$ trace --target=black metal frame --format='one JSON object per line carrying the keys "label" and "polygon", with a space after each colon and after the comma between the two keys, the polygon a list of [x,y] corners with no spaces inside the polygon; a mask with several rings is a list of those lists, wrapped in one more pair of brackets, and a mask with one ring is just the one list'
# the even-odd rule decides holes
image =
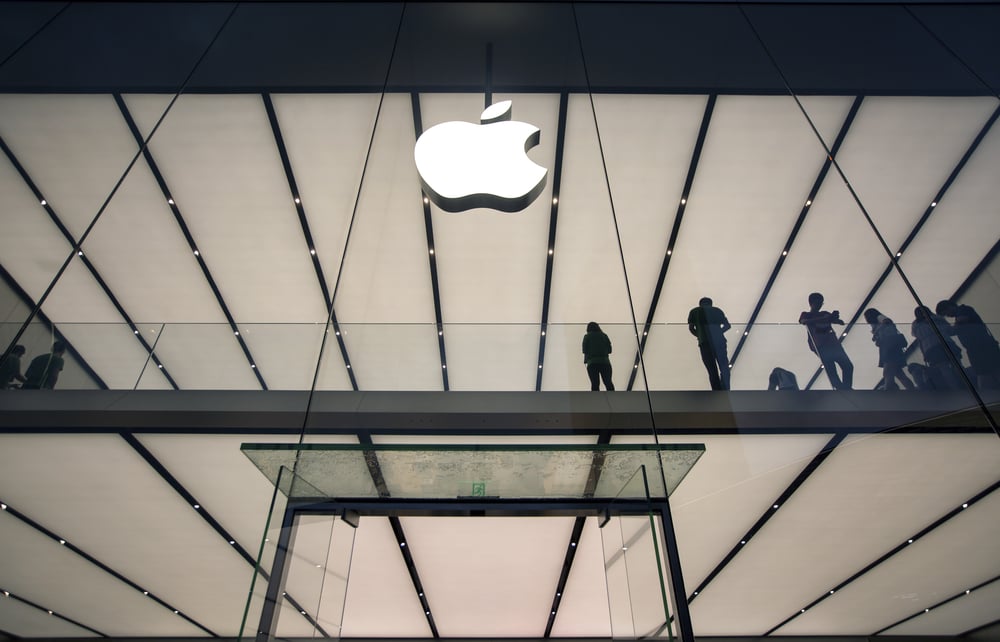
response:
{"label": "black metal frame", "polygon": [[653,514],[660,519],[660,543],[665,553],[666,578],[669,584],[669,595],[678,642],[695,642],[687,601],[673,521],[668,499],[660,498],[627,500],[612,498],[505,499],[473,498],[408,500],[391,498],[331,499],[304,499],[289,501],[285,508],[262,610],[255,637],[256,642],[266,642],[275,639],[276,615],[288,569],[287,561],[291,555],[297,516],[305,514],[334,516],[345,519],[349,516],[356,521],[347,523],[354,528],[360,516],[489,516],[637,516]]}

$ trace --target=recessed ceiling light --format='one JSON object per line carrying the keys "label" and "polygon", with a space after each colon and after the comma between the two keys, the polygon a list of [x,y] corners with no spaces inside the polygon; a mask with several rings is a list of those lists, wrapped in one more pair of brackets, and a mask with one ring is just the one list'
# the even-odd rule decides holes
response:
{"label": "recessed ceiling light", "polygon": [[40,202],[40,203],[42,206],[46,206],[47,205],[47,201],[44,199],[43,198]]}
{"label": "recessed ceiling light", "polygon": [[558,198],[556,197],[555,196],[552,200],[553,204],[558,204]]}
{"label": "recessed ceiling light", "polygon": [[810,206],[812,203],[812,201],[811,200],[807,200],[805,204],[806,206]]}
{"label": "recessed ceiling light", "polygon": [[686,198],[682,198],[680,202],[682,205],[686,204]]}
{"label": "recessed ceiling light", "polygon": [[294,201],[296,204],[300,204],[301,203],[300,198],[296,197],[295,196]]}
{"label": "recessed ceiling light", "polygon": [[168,200],[168,204],[173,205],[175,204],[174,200],[171,198],[169,199]]}
{"label": "recessed ceiling light", "polygon": [[962,508],[964,509],[968,507],[968,503],[963,503]]}
{"label": "recessed ceiling light", "polygon": [[931,207],[936,207],[937,203],[936,201],[931,203]]}

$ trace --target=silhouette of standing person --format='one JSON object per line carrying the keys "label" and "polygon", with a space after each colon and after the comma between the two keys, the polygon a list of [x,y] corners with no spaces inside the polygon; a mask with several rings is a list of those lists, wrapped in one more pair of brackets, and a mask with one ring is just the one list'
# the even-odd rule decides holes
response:
{"label": "silhouette of standing person", "polygon": [[603,381],[606,390],[611,391],[615,390],[612,380],[612,368],[609,356],[612,352],[612,346],[609,337],[603,332],[598,324],[592,321],[588,323],[587,330],[582,342],[582,350],[592,391],[599,391],[599,379]]}
{"label": "silhouette of standing person", "polygon": [[3,360],[0,364],[0,390],[5,389],[10,389],[15,387],[14,381],[24,382],[25,378],[21,373],[21,358],[26,352],[24,345],[15,345],[9,354]]}
{"label": "silhouette of standing person", "polygon": [[903,369],[906,361],[905,349],[907,345],[907,341],[897,328],[891,319],[883,315],[876,308],[869,308],[864,313],[864,317],[871,327],[872,339],[878,349],[878,366],[883,368],[883,382],[885,390],[897,390],[896,379],[908,390],[914,390],[914,384],[905,373]]}
{"label": "silhouette of standing person", "polygon": [[970,363],[975,373],[978,387],[982,389],[1000,389],[1000,346],[974,308],[944,299],[937,304],[936,311],[939,316],[955,318],[953,326],[954,333],[965,349]]}
{"label": "silhouette of standing person", "polygon": [[699,306],[690,310],[687,321],[690,333],[697,337],[702,360],[707,370],[712,390],[730,390],[730,375],[727,351],[727,343],[724,333],[732,327],[721,308],[713,307],[711,298],[704,297],[699,300]]}
{"label": "silhouette of standing person", "polygon": [[[833,388],[840,390],[852,390],[853,374],[853,365],[832,328],[833,324],[845,325],[837,310],[830,312],[821,310],[824,300],[822,293],[814,292],[808,298],[810,309],[800,314],[799,323],[806,326],[809,348],[819,357]],[[835,365],[839,365],[842,375],[838,375]]]}

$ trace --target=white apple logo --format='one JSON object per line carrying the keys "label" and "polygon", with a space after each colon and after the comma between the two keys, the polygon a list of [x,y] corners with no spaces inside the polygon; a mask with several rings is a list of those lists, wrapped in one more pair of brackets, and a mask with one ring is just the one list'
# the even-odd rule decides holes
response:
{"label": "white apple logo", "polygon": [[540,142],[540,129],[528,123],[511,120],[511,100],[491,105],[481,113],[481,124],[458,121],[445,122],[430,128],[418,138],[414,151],[414,158],[423,189],[431,200],[442,209],[449,212],[458,212],[475,208],[490,208],[506,212],[516,212],[524,209],[540,195],[546,184],[547,170],[531,161],[525,153]]}

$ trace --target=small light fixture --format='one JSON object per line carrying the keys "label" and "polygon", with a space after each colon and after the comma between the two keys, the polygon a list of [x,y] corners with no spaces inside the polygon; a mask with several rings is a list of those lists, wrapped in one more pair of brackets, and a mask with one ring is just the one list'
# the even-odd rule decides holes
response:
{"label": "small light fixture", "polygon": [[62,545],[65,545],[66,543],[67,542],[63,539],[59,539],[59,543]]}
{"label": "small light fixture", "polygon": [[913,539],[909,539],[908,542],[910,544],[914,543],[913,542]]}
{"label": "small light fixture", "polygon": [[446,364],[442,364],[442,368],[445,369],[446,369]]}
{"label": "small light fixture", "polygon": [[929,608],[925,608],[924,612],[926,613],[929,612]]}
{"label": "small light fixture", "polygon": [[44,199],[43,198],[40,202],[40,203],[42,206],[46,206],[47,205],[47,201]]}
{"label": "small light fixture", "polygon": [[546,331],[544,330],[541,331],[541,336],[545,336],[546,335]]}
{"label": "small light fixture", "polygon": [[553,610],[551,613],[551,615],[555,615],[556,613],[557,612]]}
{"label": "small light fixture", "polygon": [[571,541],[571,547],[575,547],[577,546],[577,542],[573,541],[572,543]]}
{"label": "small light fixture", "polygon": [[779,508],[779,504],[774,504],[773,507],[773,509],[777,509]]}
{"label": "small light fixture", "polygon": [[668,256],[672,254],[672,249],[668,249],[667,252],[667,254]]}
{"label": "small light fixture", "polygon": [[175,205],[175,203],[173,199],[172,198],[168,198],[168,201],[167,201],[169,205]]}
{"label": "small light fixture", "polygon": [[747,331],[745,331],[744,334],[744,336],[748,336],[749,332]]}
{"label": "small light fixture", "polygon": [[78,251],[77,255],[82,257],[83,255],[83,253],[81,249],[80,251]]}
{"label": "small light fixture", "polygon": [[628,547],[627,546],[623,546],[622,549],[623,552],[628,550]]}
{"label": "small light fixture", "polygon": [[340,336],[341,334],[339,330],[334,332],[336,336]]}
{"label": "small light fixture", "polygon": [[800,613],[805,613],[806,611],[806,609],[802,609],[801,608]]}
{"label": "small light fixture", "polygon": [[541,369],[542,369],[543,366],[541,365],[543,364],[539,364],[538,368]]}
{"label": "small light fixture", "polygon": [[4,503],[0,503],[0,510],[7,510],[7,505]]}
{"label": "small light fixture", "polygon": [[316,564],[316,568],[322,568],[321,564]]}
{"label": "small light fixture", "polygon": [[179,614],[179,611],[178,610],[174,610],[173,613],[175,614]]}
{"label": "small light fixture", "polygon": [[835,590],[831,590],[830,589],[829,594],[833,595],[831,594],[834,594]]}
{"label": "small light fixture", "polygon": [[435,253],[433,248],[430,248],[429,251],[430,254],[433,255]]}
{"label": "small light fixture", "polygon": [[429,616],[430,614],[430,612],[429,611],[425,611],[425,615]]}
{"label": "small light fixture", "polygon": [[558,204],[558,199],[557,197],[553,197],[552,201],[553,205]]}
{"label": "small light fixture", "polygon": [[782,256],[787,256],[788,253],[787,250],[785,250],[782,252]]}
{"label": "small light fixture", "polygon": [[443,331],[441,331],[439,330],[438,334],[439,336],[443,336]]}
{"label": "small light fixture", "polygon": [[400,546],[403,547],[407,546],[406,545],[406,543],[404,542],[400,542]]}
{"label": "small light fixture", "polygon": [[347,364],[346,367],[347,369],[351,369],[351,365],[349,364]]}
{"label": "small light fixture", "polygon": [[682,198],[680,202],[682,206],[686,204],[686,198]]}
{"label": "small light fixture", "polygon": [[965,592],[965,594],[970,594],[971,590],[967,589]]}
{"label": "small light fixture", "polygon": [[963,503],[962,508],[964,509],[968,507],[968,503]]}
{"label": "small light fixture", "polygon": [[300,204],[301,202],[300,198],[295,196],[294,201],[296,204]]}
{"label": "small light fixture", "polygon": [[548,251],[549,256],[550,255],[553,255],[554,251],[551,247]]}
{"label": "small light fixture", "polygon": [[811,200],[807,200],[805,204],[806,206],[810,206],[812,203],[812,201]]}
{"label": "small light fixture", "polygon": [[158,368],[161,369],[163,368],[163,365],[162,364],[158,364]]}
{"label": "small light fixture", "polygon": [[149,592],[147,591],[143,591],[143,594],[147,596],[149,595]]}
{"label": "small light fixture", "polygon": [[234,335],[236,336],[239,336],[239,331],[234,331]]}
{"label": "small light fixture", "polygon": [[935,207],[937,206],[937,202],[935,201],[931,203],[931,207]]}
{"label": "small light fixture", "polygon": [[49,615],[53,615],[53,611],[51,610],[49,610],[47,611]]}
{"label": "small light fixture", "polygon": [[139,332],[137,328],[135,331],[134,329],[134,334],[137,335],[139,334]]}
{"label": "small light fixture", "polygon": [[746,541],[745,540],[741,540],[740,545],[745,545]]}
{"label": "small light fixture", "polygon": [[229,540],[229,544],[231,545],[235,545],[235,541],[233,540]]}
{"label": "small light fixture", "polygon": [[251,364],[251,366],[249,366],[253,369],[256,369],[256,365],[255,364]]}
{"label": "small light fixture", "polygon": [[896,253],[896,257],[900,257],[901,255],[901,251]]}
{"label": "small light fixture", "polygon": [[196,504],[193,505],[194,509],[198,510],[199,508],[200,510],[200,505],[196,503]]}
{"label": "small light fixture", "polygon": [[316,250],[312,248],[310,248],[310,254],[314,256],[316,255]]}
{"label": "small light fixture", "polygon": [[698,595],[699,592],[698,591],[694,591],[693,595],[695,596]]}
{"label": "small light fixture", "polygon": [[429,199],[425,196],[423,199],[423,203],[426,205],[427,204],[429,204]]}

